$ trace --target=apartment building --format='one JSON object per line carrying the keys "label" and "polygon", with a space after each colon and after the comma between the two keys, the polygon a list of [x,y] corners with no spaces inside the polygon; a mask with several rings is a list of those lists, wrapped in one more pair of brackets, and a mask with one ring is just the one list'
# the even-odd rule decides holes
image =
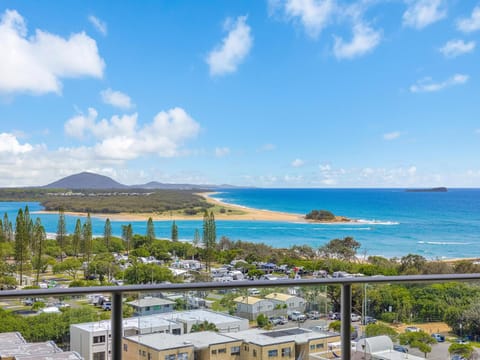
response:
{"label": "apartment building", "polygon": [[18,356],[26,356],[39,355],[59,353],[63,351],[56,346],[56,345],[52,340],[47,342],[31,343],[5,344],[0,344],[0,360],[14,360]]}
{"label": "apartment building", "polygon": [[240,354],[242,341],[210,331],[195,332],[178,336],[153,334],[141,336],[125,337],[123,343],[124,358],[128,360],[132,359],[159,360],[240,360]]}
{"label": "apartment building", "polygon": [[[70,325],[70,342],[71,350],[78,352],[81,356],[87,360],[105,360],[110,358],[111,350],[111,320],[105,320],[103,321]],[[183,333],[183,325],[154,315],[149,316],[129,318],[123,320],[123,336],[130,336],[139,334],[162,333],[180,334]]]}
{"label": "apartment building", "polygon": [[[190,332],[193,325],[205,322],[210,323],[215,325],[219,332],[233,332],[245,330],[249,328],[249,324],[247,319],[237,317],[222,313],[202,309],[197,310],[163,313],[141,317],[127,318],[123,320],[123,335],[126,337],[137,335],[143,335],[155,333],[177,335]],[[70,325],[70,338],[71,350],[76,351],[87,360],[105,360],[110,358],[111,350],[111,324],[110,320],[79,324]]]}

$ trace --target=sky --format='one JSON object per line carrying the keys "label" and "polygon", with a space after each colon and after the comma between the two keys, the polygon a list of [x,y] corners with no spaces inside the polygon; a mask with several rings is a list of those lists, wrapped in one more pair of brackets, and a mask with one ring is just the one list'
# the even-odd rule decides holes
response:
{"label": "sky", "polygon": [[209,184],[285,188],[328,187],[480,187],[480,75],[479,71],[480,1],[460,0],[272,0],[86,1],[68,1],[68,5],[48,0],[25,2],[3,0],[0,4],[0,187],[45,185],[67,175],[88,171],[109,176],[125,185],[151,182]]}

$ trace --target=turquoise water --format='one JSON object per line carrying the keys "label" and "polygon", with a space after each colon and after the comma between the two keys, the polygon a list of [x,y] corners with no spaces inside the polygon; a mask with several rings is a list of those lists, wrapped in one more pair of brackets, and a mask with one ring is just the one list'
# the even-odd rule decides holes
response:
{"label": "turquoise water", "polygon": [[[226,202],[256,208],[304,214],[313,209],[327,209],[337,214],[360,220],[355,224],[313,224],[255,221],[217,221],[217,237],[226,236],[231,239],[265,243],[277,247],[307,244],[315,248],[321,246],[331,239],[352,236],[362,244],[361,254],[371,255],[402,256],[412,252],[430,258],[480,257],[480,189],[452,189],[445,193],[409,192],[398,189],[236,189],[220,193],[214,196]],[[192,240],[195,229],[202,230],[202,221],[176,221],[179,228],[179,239]],[[42,209],[37,203],[24,203],[6,202],[0,204],[0,214],[7,212],[13,222],[19,208],[28,204],[32,213]],[[48,233],[55,233],[59,216],[55,214],[33,214],[32,217],[39,216]],[[170,237],[171,221],[154,222],[157,237]],[[92,218],[92,222],[94,234],[102,235],[105,220]],[[146,220],[141,222],[131,222],[135,233],[146,234]],[[121,225],[128,222],[111,222],[114,235],[121,235]],[[66,216],[68,232],[73,232],[76,217]]]}

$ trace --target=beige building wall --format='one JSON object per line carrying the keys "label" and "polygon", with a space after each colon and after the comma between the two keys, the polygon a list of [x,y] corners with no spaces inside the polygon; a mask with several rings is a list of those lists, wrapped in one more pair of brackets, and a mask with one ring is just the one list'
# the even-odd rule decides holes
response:
{"label": "beige building wall", "polygon": [[195,351],[196,355],[195,360],[241,360],[241,355],[243,342],[240,340],[230,342],[221,344],[215,344],[211,345],[207,348],[198,350]]}
{"label": "beige building wall", "polygon": [[193,345],[187,345],[183,347],[179,347],[170,349],[162,350],[155,349],[124,338],[122,345],[122,359],[127,360],[194,360],[194,350]]}

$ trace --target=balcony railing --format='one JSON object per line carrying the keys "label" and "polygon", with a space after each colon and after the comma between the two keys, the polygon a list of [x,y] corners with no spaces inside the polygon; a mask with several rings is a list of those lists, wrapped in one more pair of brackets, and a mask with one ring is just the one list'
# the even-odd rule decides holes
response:
{"label": "balcony railing", "polygon": [[480,274],[448,274],[446,275],[383,276],[342,278],[328,278],[292,280],[294,279],[269,281],[238,281],[222,283],[214,282],[142,285],[85,287],[79,288],[63,288],[41,289],[15,290],[0,291],[0,301],[15,298],[86,295],[99,293],[111,295],[112,303],[111,324],[112,344],[111,351],[113,360],[120,360],[122,356],[122,338],[123,334],[122,327],[123,322],[122,313],[122,299],[124,294],[133,293],[176,292],[243,289],[254,288],[283,288],[287,287],[336,285],[341,287],[341,359],[350,360],[351,356],[351,341],[352,285],[372,284],[421,283],[436,283],[458,281],[480,281]]}

